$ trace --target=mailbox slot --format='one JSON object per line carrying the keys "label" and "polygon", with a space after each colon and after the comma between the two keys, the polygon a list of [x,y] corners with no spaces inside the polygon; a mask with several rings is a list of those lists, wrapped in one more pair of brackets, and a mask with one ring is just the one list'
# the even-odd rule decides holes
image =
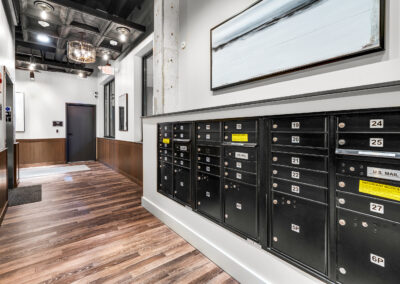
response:
{"label": "mailbox slot", "polygon": [[232,120],[224,122],[224,132],[236,132],[240,133],[255,132],[257,131],[257,120]]}
{"label": "mailbox slot", "polygon": [[303,117],[301,118],[280,118],[272,119],[271,128],[272,131],[282,131],[301,132],[305,131],[316,132],[325,132],[327,128],[326,117]]}
{"label": "mailbox slot", "polygon": [[196,193],[197,201],[197,209],[203,213],[217,220],[222,221],[221,214],[221,201],[220,182],[220,178],[202,173],[198,173],[197,178],[197,189]]}
{"label": "mailbox slot", "polygon": [[198,122],[197,125],[197,132],[220,132],[221,129],[220,122],[213,121],[210,121],[206,122]]}
{"label": "mailbox slot", "polygon": [[291,153],[273,152],[271,155],[271,160],[272,164],[277,165],[291,166],[301,168],[322,171],[327,171],[328,167],[327,164],[327,160],[328,160],[326,156],[305,155],[298,153]]}
{"label": "mailbox slot", "polygon": [[219,133],[197,133],[197,137],[196,135],[198,141],[209,142],[220,142],[221,140],[221,134]]}
{"label": "mailbox slot", "polygon": [[373,113],[344,115],[337,116],[337,132],[371,132],[375,133],[382,132],[400,132],[400,113],[398,112],[377,113]]}
{"label": "mailbox slot", "polygon": [[274,191],[278,191],[289,194],[320,202],[327,203],[327,189],[325,188],[318,187],[294,182],[277,178],[272,178],[272,188]]}
{"label": "mailbox slot", "polygon": [[290,167],[277,166],[273,165],[272,168],[272,176],[275,177],[285,179],[290,181],[299,182],[322,187],[328,187],[328,176],[326,172],[320,172],[309,170],[301,169]]}
{"label": "mailbox slot", "polygon": [[290,146],[297,147],[306,147],[325,148],[327,145],[327,134],[321,134],[299,133],[272,133],[272,139],[271,143],[274,145]]}
{"label": "mailbox slot", "polygon": [[174,167],[174,198],[175,198],[180,201],[187,204],[190,204],[191,198],[191,189],[190,191],[191,185],[191,177],[190,170],[185,168],[178,167]]}
{"label": "mailbox slot", "polygon": [[248,161],[239,159],[235,159],[225,158],[224,160],[224,164],[225,168],[233,169],[237,170],[242,171],[253,173],[257,173],[257,163],[253,161]]}

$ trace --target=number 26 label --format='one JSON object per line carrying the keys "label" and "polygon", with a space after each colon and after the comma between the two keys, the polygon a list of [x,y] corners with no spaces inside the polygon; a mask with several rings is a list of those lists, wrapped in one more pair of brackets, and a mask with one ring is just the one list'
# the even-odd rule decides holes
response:
{"label": "number 26 label", "polygon": [[370,147],[384,147],[384,139],[382,138],[370,138]]}

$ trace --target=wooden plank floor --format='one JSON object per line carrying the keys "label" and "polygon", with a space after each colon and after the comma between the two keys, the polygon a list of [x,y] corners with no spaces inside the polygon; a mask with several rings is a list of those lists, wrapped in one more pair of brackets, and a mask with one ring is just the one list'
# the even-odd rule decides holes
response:
{"label": "wooden plank floor", "polygon": [[99,163],[85,163],[90,167],[90,171],[43,177],[23,181],[20,186],[43,183],[43,201],[9,208],[0,230],[0,283],[218,283],[238,283],[170,229],[144,209],[141,205],[142,188],[121,175]]}

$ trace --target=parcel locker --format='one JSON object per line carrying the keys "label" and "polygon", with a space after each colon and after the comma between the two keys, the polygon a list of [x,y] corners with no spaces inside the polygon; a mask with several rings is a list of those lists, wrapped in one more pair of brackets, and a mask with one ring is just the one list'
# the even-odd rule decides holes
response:
{"label": "parcel locker", "polygon": [[159,191],[160,191],[171,196],[173,195],[172,190],[173,186],[172,181],[173,183],[172,177],[173,179],[172,169],[172,165],[168,163],[163,162],[159,162],[159,170],[158,187]]}
{"label": "parcel locker", "polygon": [[183,168],[179,167],[174,167],[174,193],[173,191],[174,198],[183,203],[189,205],[191,204],[191,173],[190,169]]}
{"label": "parcel locker", "polygon": [[337,282],[345,284],[374,284],[378,283],[393,284],[399,283],[400,275],[400,224],[396,222],[374,217],[343,209],[337,209],[337,216],[338,220],[337,227]]}
{"label": "parcel locker", "polygon": [[272,196],[272,247],[282,253],[322,273],[326,273],[327,262],[327,249],[326,245],[327,239],[327,223],[326,221],[328,212],[326,204],[319,203],[301,199],[276,192],[274,192]]}
{"label": "parcel locker", "polygon": [[225,179],[224,182],[224,198],[225,212],[224,219],[226,224],[243,234],[253,239],[257,239],[258,232],[257,203],[257,187]]}
{"label": "parcel locker", "polygon": [[197,209],[201,212],[207,215],[220,221],[222,220],[221,215],[222,211],[221,202],[220,181],[220,177],[198,172],[197,177],[197,188],[196,192],[197,204]]}

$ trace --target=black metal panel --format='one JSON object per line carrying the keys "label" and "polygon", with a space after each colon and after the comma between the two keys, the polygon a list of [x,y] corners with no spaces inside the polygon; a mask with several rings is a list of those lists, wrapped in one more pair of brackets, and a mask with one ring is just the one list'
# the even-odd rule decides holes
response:
{"label": "black metal panel", "polygon": [[352,284],[356,283],[369,284],[383,283],[388,284],[395,284],[399,283],[400,275],[400,224],[360,214],[342,209],[338,209],[337,256],[337,282],[345,284]]}
{"label": "black metal panel", "polygon": [[253,173],[256,173],[257,171],[257,163],[253,161],[248,161],[239,159],[229,158],[224,158],[224,166],[227,168]]}
{"label": "black metal panel", "polygon": [[349,114],[341,115],[337,117],[337,122],[338,132],[396,132],[400,132],[400,112],[370,112],[372,113],[358,114]]}
{"label": "black metal panel", "polygon": [[301,197],[325,203],[327,202],[327,189],[325,188],[318,187],[300,183],[277,178],[272,178],[272,188],[276,191],[278,191],[292,195]]}
{"label": "black metal panel", "polygon": [[391,160],[382,160],[384,159],[369,161],[365,160],[365,158],[361,160],[359,159],[350,158],[346,157],[337,159],[336,173],[341,174],[362,177],[377,178],[377,179],[397,181],[400,182],[400,163],[387,163]]}
{"label": "black metal panel", "polygon": [[306,133],[280,133],[276,132],[278,133],[273,133],[271,143],[274,145],[292,146],[297,147],[301,146],[306,147],[316,147],[323,148],[327,147],[327,134],[312,133],[314,134]]}
{"label": "black metal panel", "polygon": [[159,155],[170,156],[172,156],[172,150],[166,149],[161,149],[160,147],[159,151]]}
{"label": "black metal panel", "polygon": [[197,159],[198,163],[208,164],[213,165],[219,166],[220,164],[220,158],[218,157],[207,155],[198,154]]}
{"label": "black metal panel", "polygon": [[198,145],[197,148],[197,153],[200,154],[215,156],[219,156],[221,154],[221,150],[220,147],[210,146],[202,145]]}
{"label": "black metal panel", "polygon": [[168,163],[160,162],[159,167],[159,180],[158,178],[159,191],[172,196],[173,192],[172,193],[173,186],[172,181],[173,183],[172,177],[173,179],[172,170],[172,165]]}
{"label": "black metal panel", "polygon": [[202,173],[198,173],[197,178],[197,188],[196,193],[197,205],[197,209],[203,213],[209,216],[218,220],[218,221],[222,221],[221,210],[222,208],[220,186],[220,178],[218,177]]}
{"label": "black metal panel", "polygon": [[305,131],[320,132],[326,132],[327,127],[326,117],[295,117],[290,118],[278,118],[272,119],[272,128],[271,126],[273,132],[278,131],[282,131],[301,132]]}
{"label": "black metal panel", "polygon": [[271,152],[271,160],[272,164],[277,165],[289,165],[300,168],[315,170],[324,171],[328,170],[327,166],[328,158],[325,156],[308,155],[304,155],[299,153],[291,153]]}
{"label": "black metal panel", "polygon": [[284,179],[291,181],[298,182],[324,187],[328,187],[328,176],[326,172],[320,172],[309,170],[301,169],[290,167],[279,166],[271,165],[272,172],[272,176]]}
{"label": "black metal panel", "polygon": [[395,152],[400,152],[399,142],[400,140],[400,134],[393,134],[371,133],[339,133],[338,135],[337,148],[341,149],[360,150],[376,151]]}
{"label": "black metal panel", "polygon": [[191,162],[187,160],[179,159],[174,159],[174,165],[181,167],[189,168],[189,170],[191,166]]}
{"label": "black metal panel", "polygon": [[225,213],[224,219],[226,224],[239,231],[243,234],[256,240],[258,235],[257,224],[257,187],[248,185],[224,179]]}
{"label": "black metal panel", "polygon": [[190,152],[182,151],[175,151],[174,154],[174,158],[183,159],[190,160],[191,158]]}
{"label": "black metal panel", "polygon": [[190,205],[191,201],[191,170],[189,169],[184,168],[180,167],[174,167],[174,198],[186,204]]}
{"label": "black metal panel", "polygon": [[324,274],[327,272],[327,220],[328,214],[327,205],[316,203],[274,192],[272,203],[272,237],[273,235],[272,248],[277,250]]}

